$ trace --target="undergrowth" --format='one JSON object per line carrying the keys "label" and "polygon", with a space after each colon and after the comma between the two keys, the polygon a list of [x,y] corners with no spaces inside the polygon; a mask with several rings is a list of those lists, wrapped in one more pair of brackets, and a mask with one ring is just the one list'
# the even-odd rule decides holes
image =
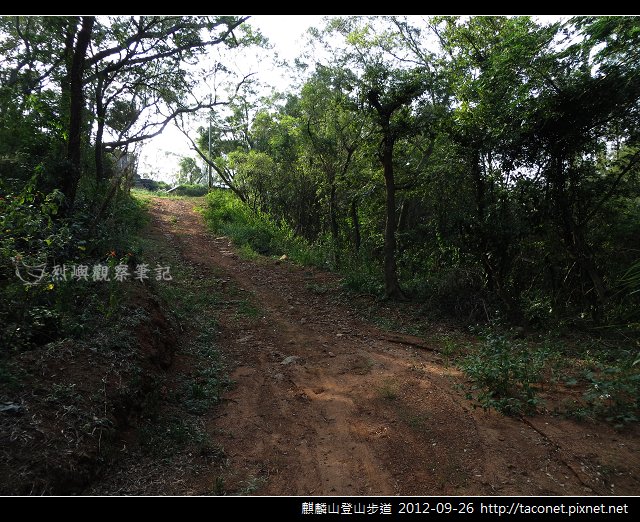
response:
{"label": "undergrowth", "polygon": [[[617,347],[613,350],[601,340],[591,339],[589,343],[582,339],[574,340],[570,343],[560,340],[557,336],[548,334],[540,339],[519,339],[511,332],[494,327],[483,329],[479,343],[467,346],[466,354],[457,356],[457,363],[470,380],[467,390],[467,397],[484,409],[494,409],[506,415],[534,414],[545,408],[553,413],[582,420],[604,420],[617,428],[639,421],[640,412],[640,365],[636,351]],[[575,390],[577,398],[571,401],[565,399],[560,406],[548,407],[542,397],[546,392],[548,397],[562,396],[561,388]]]}
{"label": "undergrowth", "polygon": [[302,265],[328,268],[330,261],[321,245],[311,244],[298,236],[284,223],[276,223],[267,215],[257,210],[251,209],[230,192],[218,189],[209,193],[204,215],[209,226],[214,232],[228,236],[240,247],[243,254],[246,258],[255,258],[256,254],[265,256],[280,257],[284,255],[293,262]]}

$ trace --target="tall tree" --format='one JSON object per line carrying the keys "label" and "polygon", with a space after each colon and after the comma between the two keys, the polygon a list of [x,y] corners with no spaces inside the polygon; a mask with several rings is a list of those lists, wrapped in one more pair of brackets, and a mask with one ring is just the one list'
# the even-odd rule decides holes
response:
{"label": "tall tree", "polygon": [[[378,156],[383,172],[385,191],[384,266],[385,295],[390,298],[404,298],[398,278],[397,255],[397,203],[396,160],[394,156],[398,142],[413,136],[422,134],[414,124],[418,108],[440,103],[436,92],[432,63],[418,63],[416,67],[416,61],[408,58],[412,50],[406,49],[394,18],[371,19],[349,18],[338,18],[329,22],[327,30],[331,34],[340,34],[344,39],[345,45],[339,59],[342,66],[355,72],[361,99],[372,111],[372,116],[377,126],[380,137]],[[423,58],[427,62],[431,59],[431,54],[425,51]]]}
{"label": "tall tree", "polygon": [[[83,143],[90,143],[82,138],[96,121],[95,166],[98,179],[104,179],[103,152],[141,142],[159,134],[178,116],[226,103],[219,98],[197,99],[194,93],[197,78],[195,72],[202,56],[214,46],[235,47],[260,41],[260,36],[242,28],[247,16],[178,16],[98,17],[38,18],[26,22],[19,17],[13,19],[13,25],[5,23],[3,29],[13,37],[8,43],[13,45],[10,65],[4,74],[14,86],[22,81],[29,93],[46,87],[48,83],[57,82],[60,94],[58,112],[66,133],[69,171],[62,174],[59,185],[66,196],[68,206],[73,207],[82,167]],[[228,70],[218,63],[211,74],[228,75]]]}
{"label": "tall tree", "polygon": [[[334,262],[336,266],[340,265],[340,249],[339,203],[338,184],[345,186],[346,176],[353,162],[355,153],[361,145],[367,131],[366,118],[359,109],[355,97],[355,87],[356,79],[350,72],[338,68],[319,65],[315,73],[303,86],[300,99],[300,123],[303,127],[304,142],[307,146],[310,165],[316,159],[328,188],[328,203],[329,225],[333,246]],[[358,217],[355,209],[356,201],[354,195],[351,199],[354,210],[352,214],[355,242],[359,243]]]}
{"label": "tall tree", "polygon": [[68,206],[72,207],[75,200],[77,187],[81,176],[82,128],[85,97],[84,88],[84,74],[86,66],[86,57],[90,42],[95,21],[95,16],[86,16],[81,19],[80,27],[74,37],[75,42],[69,59],[70,65],[68,72],[69,100],[69,112],[67,157],[70,165],[70,171],[63,181],[62,190],[66,197]]}
{"label": "tall tree", "polygon": [[[397,220],[396,197],[397,187],[394,166],[394,152],[397,140],[411,131],[409,108],[412,103],[427,90],[428,84],[421,69],[410,71],[396,71],[391,80],[376,78],[367,92],[367,100],[375,111],[381,135],[379,158],[383,168],[386,196],[386,208],[384,256],[384,270],[385,292],[388,297],[396,299],[404,297],[398,280],[396,255],[397,243],[396,238]],[[384,75],[388,76],[388,71],[384,71]]]}

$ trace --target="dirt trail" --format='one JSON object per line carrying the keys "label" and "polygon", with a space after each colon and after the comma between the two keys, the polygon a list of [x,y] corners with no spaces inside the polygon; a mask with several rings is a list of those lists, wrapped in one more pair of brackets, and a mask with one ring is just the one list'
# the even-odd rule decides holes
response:
{"label": "dirt trail", "polygon": [[200,268],[207,277],[217,277],[226,300],[250,308],[242,321],[232,306],[221,312],[219,347],[234,367],[232,377],[236,384],[205,426],[211,437],[223,446],[228,459],[226,468],[200,473],[187,488],[199,492],[198,483],[210,485],[221,475],[227,492],[252,492],[265,495],[320,494],[438,495],[443,494],[520,494],[537,495],[636,494],[640,491],[640,456],[637,432],[619,433],[603,425],[582,424],[549,415],[540,415],[524,421],[474,409],[457,386],[465,380],[456,370],[445,366],[434,345],[422,339],[384,331],[360,319],[356,312],[333,298],[333,275],[270,260],[248,261],[238,257],[228,239],[210,235],[190,200],[157,199],[151,202],[154,229],[176,244],[184,259]]}

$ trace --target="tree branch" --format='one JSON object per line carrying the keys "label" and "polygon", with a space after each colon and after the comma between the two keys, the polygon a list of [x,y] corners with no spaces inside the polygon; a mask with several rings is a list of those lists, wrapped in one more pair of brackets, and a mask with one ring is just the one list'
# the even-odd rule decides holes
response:
{"label": "tree branch", "polygon": [[185,135],[190,142],[194,151],[204,160],[206,164],[212,167],[220,177],[225,184],[236,194],[243,203],[248,203],[244,193],[238,189],[232,181],[231,173],[225,171],[218,165],[203,153],[191,137],[182,127],[177,125],[178,129]]}
{"label": "tree branch", "polygon": [[609,189],[601,198],[592,210],[579,225],[581,227],[588,223],[593,218],[608,199],[611,198],[624,175],[640,162],[640,148],[634,154],[627,165],[622,169]]}

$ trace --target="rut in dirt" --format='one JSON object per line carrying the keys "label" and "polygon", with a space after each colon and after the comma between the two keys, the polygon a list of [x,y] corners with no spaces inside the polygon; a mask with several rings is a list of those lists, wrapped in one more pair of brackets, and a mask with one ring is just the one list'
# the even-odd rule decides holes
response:
{"label": "rut in dirt", "polygon": [[[190,200],[154,199],[151,206],[154,227],[177,246],[184,260],[199,267],[207,277],[217,277],[225,303],[248,304],[251,314],[221,306],[219,348],[233,364],[232,378],[236,383],[214,415],[208,417],[206,430],[224,448],[228,464],[197,475],[189,485],[190,491],[206,490],[214,482],[223,483],[226,494],[253,493],[268,495],[336,494],[381,495],[525,494],[532,495],[634,494],[639,487],[637,437],[617,434],[607,427],[583,426],[568,420],[543,415],[525,421],[473,409],[458,387],[465,380],[456,369],[444,365],[436,342],[381,330],[364,319],[341,295],[334,275],[269,259],[251,261],[239,258],[228,238],[211,235]],[[614,489],[598,470],[605,463],[617,472]]]}

